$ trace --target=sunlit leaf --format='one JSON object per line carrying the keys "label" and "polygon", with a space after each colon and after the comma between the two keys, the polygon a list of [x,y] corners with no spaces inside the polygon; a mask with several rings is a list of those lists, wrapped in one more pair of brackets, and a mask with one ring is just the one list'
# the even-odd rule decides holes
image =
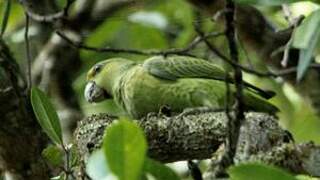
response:
{"label": "sunlit leaf", "polygon": [[301,49],[300,52],[297,75],[297,80],[300,81],[303,77],[310,64],[312,61],[313,54],[316,47],[319,41],[320,35],[320,10],[316,10],[318,11],[315,11],[309,16],[306,19],[296,31],[294,35],[294,37],[293,46]]}
{"label": "sunlit leaf", "polygon": [[107,160],[108,166],[113,173],[121,180],[138,180],[142,174],[143,165],[145,160],[147,145],[144,133],[138,125],[131,121],[125,120],[119,120],[119,122],[114,123],[106,129],[105,137],[103,141],[103,147]]}
{"label": "sunlit leaf", "polygon": [[31,101],[34,112],[37,119],[40,125],[53,142],[54,142],[61,145],[63,144],[62,137],[61,127],[59,119],[57,114],[52,104],[47,96],[40,90],[36,87],[33,87],[31,91]]}
{"label": "sunlit leaf", "polygon": [[232,180],[243,180],[254,179],[273,180],[296,180],[296,178],[283,170],[280,169],[275,167],[262,164],[258,163],[250,163],[246,164],[242,164],[229,168],[228,173],[230,176]]}

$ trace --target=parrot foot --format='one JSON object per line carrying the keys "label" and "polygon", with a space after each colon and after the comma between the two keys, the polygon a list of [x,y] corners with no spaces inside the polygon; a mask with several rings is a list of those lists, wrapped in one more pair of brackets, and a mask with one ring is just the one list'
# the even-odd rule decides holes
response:
{"label": "parrot foot", "polygon": [[160,107],[158,114],[159,117],[163,115],[167,117],[168,117],[172,116],[172,112],[171,107],[167,105],[164,105]]}
{"label": "parrot foot", "polygon": [[188,167],[191,177],[195,180],[200,180],[204,179],[202,178],[202,174],[200,169],[199,167],[200,161],[197,161],[195,162],[191,160],[188,160],[187,163],[188,163]]}
{"label": "parrot foot", "polygon": [[218,108],[202,107],[197,107],[195,108],[187,108],[183,110],[183,112],[177,115],[178,118],[182,118],[184,116],[190,115],[194,115],[202,113],[217,112],[221,112],[226,110],[223,108]]}

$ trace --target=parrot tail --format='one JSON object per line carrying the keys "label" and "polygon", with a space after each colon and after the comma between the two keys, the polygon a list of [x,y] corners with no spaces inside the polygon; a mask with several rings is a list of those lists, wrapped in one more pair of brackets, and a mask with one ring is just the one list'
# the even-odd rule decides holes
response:
{"label": "parrot tail", "polygon": [[275,96],[277,94],[274,91],[266,90],[261,89],[245,81],[243,83],[245,84],[243,85],[249,89],[247,90],[249,90],[258,94],[262,97],[266,99],[269,99]]}
{"label": "parrot tail", "polygon": [[244,101],[246,108],[246,110],[250,111],[250,110],[258,112],[263,112],[271,114],[275,114],[275,113],[279,112],[279,110],[276,106],[265,100],[249,92],[246,92],[244,95]]}

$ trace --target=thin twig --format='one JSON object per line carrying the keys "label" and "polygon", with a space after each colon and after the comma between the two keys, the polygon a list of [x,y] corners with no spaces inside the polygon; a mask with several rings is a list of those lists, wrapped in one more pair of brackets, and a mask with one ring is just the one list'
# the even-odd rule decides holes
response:
{"label": "thin twig", "polygon": [[31,64],[32,58],[30,53],[29,34],[28,36],[29,30],[29,18],[28,14],[25,13],[25,35],[24,33],[25,44],[27,60],[27,91],[29,92],[31,88],[32,84],[31,73]]}
{"label": "thin twig", "polygon": [[[240,132],[240,128],[245,118],[244,113],[243,89],[242,71],[238,66],[233,65],[234,71],[234,75],[236,91],[235,96],[236,97],[235,102],[235,117],[228,116],[227,129],[228,131],[226,141],[226,148],[224,153],[220,161],[216,170],[216,177],[223,177],[227,175],[226,170],[230,165],[235,164],[233,160],[235,155],[239,137]],[[234,24],[235,6],[234,2],[231,0],[226,0],[226,8],[231,11],[225,12],[225,17],[226,35],[228,42],[230,53],[231,60],[237,64],[239,64],[239,59],[238,50],[236,42],[235,28]],[[226,114],[230,114],[229,113],[226,109]],[[229,86],[227,83],[227,90]],[[229,94],[225,95],[229,97]]]}
{"label": "thin twig", "polygon": [[[235,119],[233,119],[233,122],[229,122],[229,127],[233,126],[234,127],[229,129],[229,143],[230,152],[228,152],[231,159],[233,159],[234,155],[235,155],[238,138],[239,137],[240,127],[245,117],[244,114],[243,89],[243,84],[242,73],[241,69],[237,66],[233,66],[235,72],[234,75],[236,90],[236,104]],[[238,63],[239,63],[239,58],[237,45],[236,40],[234,20],[235,14],[235,5],[233,1],[231,0],[227,0],[226,7],[226,8],[231,10],[225,14],[226,26],[226,34],[228,41],[230,52],[230,56],[233,62]]]}
{"label": "thin twig", "polygon": [[[206,34],[202,32],[197,32],[199,36],[194,39],[190,44],[183,48],[175,48],[164,50],[149,50],[127,49],[123,48],[103,47],[94,47],[86,45],[81,42],[74,41],[66,35],[60,30],[57,30],[56,33],[58,35],[64,40],[72,46],[78,48],[90,51],[101,52],[124,53],[142,55],[148,56],[151,55],[182,55],[194,57],[196,56],[188,53],[195,48],[199,43],[204,42],[211,51],[220,58],[224,61],[233,66],[237,66],[238,67],[245,72],[255,75],[259,77],[274,77],[285,76],[297,72],[297,67],[292,67],[274,72],[269,71],[267,72],[261,72],[237,63],[231,60],[216,48],[213,44],[208,41],[209,38],[214,37],[218,37],[226,33],[224,32],[213,32]],[[320,65],[315,63],[310,66],[311,68],[320,69]]]}
{"label": "thin twig", "polygon": [[66,175],[65,179],[67,180],[69,179],[69,175],[73,173],[72,172],[70,166],[70,149],[68,147],[67,148],[65,144],[63,144],[61,145],[63,150],[65,153],[65,166],[64,168]]}
{"label": "thin twig", "polygon": [[[194,57],[196,56],[188,53],[196,47],[199,43],[204,42],[211,51],[224,61],[234,66],[241,68],[244,72],[249,73],[255,75],[259,77],[274,77],[285,76],[296,72],[298,67],[292,67],[281,70],[274,72],[269,71],[267,72],[261,72],[253,69],[234,62],[232,61],[222,53],[212,44],[207,40],[211,37],[217,37],[226,33],[222,32],[214,32],[206,34],[202,32],[197,32],[199,36],[194,39],[187,47],[183,48],[175,48],[164,50],[149,50],[127,49],[122,48],[102,47],[94,47],[86,45],[81,42],[75,42],[70,38],[66,36],[63,32],[58,30],[56,33],[58,35],[64,40],[72,46],[78,48],[90,51],[101,52],[125,53],[150,56],[148,55],[174,55],[174,54]],[[316,69],[320,69],[320,64],[314,63],[310,65],[310,68]]]}
{"label": "thin twig", "polygon": [[[287,67],[289,59],[289,55],[292,43],[293,43],[293,36],[296,29],[300,24],[304,18],[304,16],[300,16],[296,18],[294,17],[293,16],[289,6],[287,5],[289,4],[284,4],[283,3],[282,8],[284,15],[285,19],[287,20],[289,24],[289,28],[287,29],[292,29],[291,37],[290,38],[286,44],[285,43],[284,47],[280,47],[280,49],[284,49],[283,50],[283,56],[281,63],[282,67]],[[279,52],[277,51],[271,54],[275,55]],[[281,52],[282,50],[280,51]]]}
{"label": "thin twig", "polygon": [[76,42],[72,40],[68,37],[62,32],[60,31],[56,31],[56,35],[57,34],[68,43],[74,47],[86,50],[100,52],[124,53],[125,53],[141,55],[173,55],[171,54],[182,55],[190,56],[194,57],[194,55],[190,54],[189,51],[190,51],[196,47],[203,39],[207,39],[212,37],[216,37],[220,36],[224,34],[224,32],[215,32],[207,34],[201,37],[196,37],[187,47],[183,48],[175,48],[164,50],[148,50],[128,49],[123,48],[103,47],[94,47],[85,45],[81,42]]}

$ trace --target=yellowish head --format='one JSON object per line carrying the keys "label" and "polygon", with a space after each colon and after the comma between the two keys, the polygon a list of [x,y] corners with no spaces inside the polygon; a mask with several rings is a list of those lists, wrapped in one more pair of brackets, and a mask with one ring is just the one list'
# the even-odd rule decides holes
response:
{"label": "yellowish head", "polygon": [[88,102],[99,102],[103,100],[108,98],[112,98],[114,85],[117,81],[119,76],[123,75],[122,70],[126,65],[134,63],[131,61],[126,59],[120,58],[111,58],[113,59],[108,59],[104,61],[100,62],[96,64],[88,71],[87,76],[87,84],[85,90],[85,97]]}

